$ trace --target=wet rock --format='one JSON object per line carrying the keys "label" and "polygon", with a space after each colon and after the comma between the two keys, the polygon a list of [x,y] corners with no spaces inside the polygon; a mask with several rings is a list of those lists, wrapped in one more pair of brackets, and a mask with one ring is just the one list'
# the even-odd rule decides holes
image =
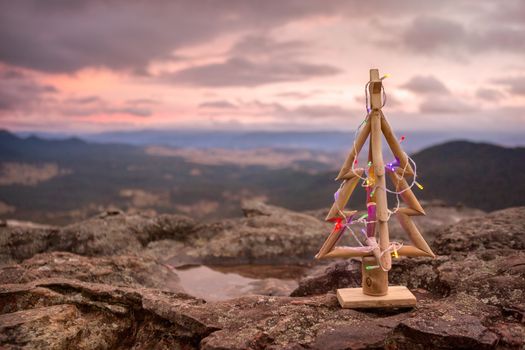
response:
{"label": "wet rock", "polygon": [[285,280],[273,278],[266,278],[264,279],[258,280],[250,283],[251,291],[250,289],[250,294],[262,295],[271,296],[288,296],[291,292],[297,288],[298,283],[293,280]]}
{"label": "wet rock", "polygon": [[64,252],[42,253],[18,264],[0,267],[0,284],[26,283],[36,280],[46,278],[64,277],[81,281],[138,288],[145,287],[178,292],[183,292],[177,275],[171,267],[160,263],[154,259],[146,256],[128,255],[105,257],[86,257]]}

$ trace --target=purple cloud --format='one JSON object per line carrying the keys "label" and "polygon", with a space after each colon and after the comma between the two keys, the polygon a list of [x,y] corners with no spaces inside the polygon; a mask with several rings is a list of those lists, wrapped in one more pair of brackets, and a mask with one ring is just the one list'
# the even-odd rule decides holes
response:
{"label": "purple cloud", "polygon": [[255,62],[242,58],[231,58],[221,63],[215,63],[191,67],[172,73],[166,73],[159,76],[159,79],[166,82],[195,86],[220,87],[234,87],[245,86],[252,87],[272,83],[307,80],[311,78],[335,75],[341,72],[339,69],[329,65],[307,63],[294,61],[282,62]]}
{"label": "purple cloud", "polygon": [[401,87],[415,93],[420,94],[449,94],[450,92],[446,86],[442,82],[436,78],[432,76],[419,76],[415,76],[403,85]]}

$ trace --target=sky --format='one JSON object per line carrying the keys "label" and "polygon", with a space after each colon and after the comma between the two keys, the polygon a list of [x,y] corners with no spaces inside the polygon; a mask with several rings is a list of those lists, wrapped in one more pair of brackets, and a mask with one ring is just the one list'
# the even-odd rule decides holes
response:
{"label": "sky", "polygon": [[381,74],[391,74],[384,82],[387,98],[383,111],[395,129],[410,130],[503,133],[525,131],[525,2],[520,0],[492,1],[441,0],[437,1],[403,0],[396,1],[328,0],[162,0],[18,1],[0,0],[0,127],[14,131],[86,133],[120,130],[156,129],[255,130],[353,130],[366,115],[364,89],[371,68],[378,68]]}

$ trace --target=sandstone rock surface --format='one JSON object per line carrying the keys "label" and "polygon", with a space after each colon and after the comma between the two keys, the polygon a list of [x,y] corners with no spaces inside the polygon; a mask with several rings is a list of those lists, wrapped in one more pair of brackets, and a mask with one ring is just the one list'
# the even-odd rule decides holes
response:
{"label": "sandstone rock surface", "polygon": [[177,275],[172,267],[160,263],[151,257],[135,255],[119,255],[104,257],[87,257],[65,252],[52,252],[39,254],[18,264],[14,264],[0,268],[0,284],[22,284],[41,279],[65,277],[81,281],[136,288],[146,287],[177,292],[183,292]]}
{"label": "sandstone rock surface", "polygon": [[199,239],[189,253],[205,263],[265,263],[279,264],[311,262],[331,226],[311,216],[263,204],[259,202],[243,202],[243,208],[246,218],[223,221],[219,223],[204,226],[199,228],[197,234],[201,237],[210,237],[206,239]]}
{"label": "sandstone rock surface", "polygon": [[[0,311],[0,343],[7,348],[18,347],[64,349],[118,348],[147,349],[155,348],[212,349],[324,349],[408,348],[485,349],[495,348],[497,343],[510,345],[519,335],[523,335],[523,324],[505,321],[506,330],[493,321],[503,319],[497,307],[486,305],[473,297],[462,293],[446,298],[434,298],[426,292],[418,293],[419,304],[417,309],[380,312],[349,310],[339,308],[334,294],[300,298],[255,296],[211,303],[180,294],[145,288],[134,289],[63,279],[41,279],[29,283],[4,285],[0,289],[1,306]],[[504,330],[512,336],[501,337]]]}
{"label": "sandstone rock surface", "polygon": [[326,235],[326,225],[315,218],[269,206],[254,204],[246,206],[246,218],[225,221],[212,225],[201,225],[183,217],[148,218],[118,214],[95,218],[66,228],[26,229],[25,233],[0,230],[2,247],[7,247],[0,270],[0,348],[13,349],[345,349],[523,349],[525,345],[525,254],[524,250],[525,208],[512,208],[459,222],[451,226],[436,229],[433,248],[440,255],[435,259],[396,259],[390,275],[392,284],[408,285],[419,298],[415,309],[384,310],[345,310],[340,308],[333,292],[337,288],[360,285],[360,263],[353,261],[336,261],[316,268],[315,274],[303,280],[291,297],[249,296],[210,303],[185,294],[178,284],[176,272],[164,264],[156,252],[179,254],[199,259],[258,262],[272,260],[280,262],[278,255],[288,253],[297,261],[306,261],[318,247],[320,236]]}
{"label": "sandstone rock surface", "polygon": [[163,239],[170,239],[176,241],[183,241],[190,237],[196,225],[192,219],[178,215],[161,215],[153,218],[139,215],[126,215],[119,211],[106,212],[87,220],[60,228],[42,228],[0,227],[0,263],[13,262],[18,262],[31,257],[37,253],[57,251],[69,252],[87,256],[104,256],[140,252],[150,242]]}

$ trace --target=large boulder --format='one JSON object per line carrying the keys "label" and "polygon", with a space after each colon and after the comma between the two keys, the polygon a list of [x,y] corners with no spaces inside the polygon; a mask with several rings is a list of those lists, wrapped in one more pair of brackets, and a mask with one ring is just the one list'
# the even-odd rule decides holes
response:
{"label": "large boulder", "polygon": [[204,302],[185,295],[144,288],[136,289],[84,282],[68,279],[59,278],[37,280],[26,284],[8,284],[0,286],[0,348],[49,349],[150,349],[154,348],[167,349],[171,348],[194,349],[203,337],[217,329],[192,316],[190,308]]}
{"label": "large boulder", "polygon": [[60,241],[56,245],[56,250],[68,251],[83,255],[95,256],[134,252],[143,249],[149,242],[162,239],[181,240],[187,240],[195,226],[194,221],[188,217],[177,215],[161,215],[154,217],[150,217],[139,215],[127,215],[119,212],[103,213],[103,214],[76,224],[69,225],[60,230]]}
{"label": "large boulder", "polygon": [[463,220],[457,225],[453,225],[436,230],[436,239],[432,246],[437,254],[447,255],[457,252],[467,253],[474,250],[485,249],[502,249],[525,250],[525,207],[515,207],[496,211],[486,215]]}
{"label": "large boulder", "polygon": [[127,215],[117,211],[109,211],[87,220],[60,228],[0,227],[0,264],[4,263],[17,262],[27,259],[38,253],[57,251],[65,251],[87,256],[104,256],[116,254],[125,254],[141,252],[151,241],[167,239],[174,241],[185,241],[189,239],[196,226],[193,220],[184,216],[176,215],[161,215],[154,217],[139,215]]}
{"label": "large boulder", "polygon": [[86,282],[99,283],[117,286],[140,288],[145,287],[176,292],[183,292],[179,279],[174,269],[150,257],[137,255],[119,255],[104,257],[87,257],[65,252],[40,253],[18,264],[8,265],[0,267],[0,284],[19,284],[31,282],[39,279],[52,278],[67,278]]}
{"label": "large boulder", "polygon": [[31,257],[36,254],[52,250],[53,241],[57,239],[59,235],[59,228],[41,228],[23,227],[17,226],[13,227],[7,226],[0,226],[0,265],[10,263],[21,261]]}
{"label": "large boulder", "polygon": [[309,215],[304,214],[252,201],[243,203],[243,208],[246,218],[228,220],[201,226],[196,234],[201,239],[195,240],[193,249],[186,253],[205,263],[216,264],[234,263],[239,264],[247,263],[268,264],[299,263],[311,262],[330,229],[329,225]]}

